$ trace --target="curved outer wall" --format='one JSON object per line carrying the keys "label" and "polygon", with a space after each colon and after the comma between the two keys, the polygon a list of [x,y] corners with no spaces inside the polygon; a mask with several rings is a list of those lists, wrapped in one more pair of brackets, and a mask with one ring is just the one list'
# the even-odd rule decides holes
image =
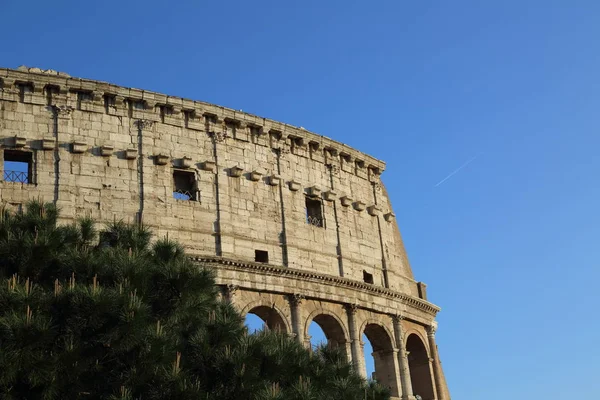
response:
{"label": "curved outer wall", "polygon": [[[327,327],[329,321],[343,325],[335,333],[347,348],[349,357],[361,368],[359,341],[368,321],[375,321],[386,330],[391,351],[402,354],[408,332],[418,332],[422,338],[433,337],[437,307],[426,301],[425,285],[414,280],[387,192],[379,178],[386,164],[336,141],[288,125],[213,105],[95,81],[77,79],[50,71],[22,68],[18,70],[0,69],[0,133],[5,161],[24,153],[31,166],[27,184],[15,182],[6,173],[0,185],[0,200],[14,208],[34,198],[55,202],[62,210],[62,223],[87,214],[100,221],[142,221],[159,236],[166,234],[182,243],[193,256],[214,266],[225,295],[246,313],[250,304],[261,305],[282,314],[277,321],[300,340],[307,342],[305,325],[314,317]],[[397,355],[379,363],[378,380],[384,372],[397,397],[411,398],[402,357]],[[434,398],[448,400],[449,396],[433,340],[422,339],[429,352]],[[177,200],[173,194],[176,179],[192,185],[184,189],[197,200]],[[316,226],[307,222],[307,199],[319,208]],[[257,249],[268,256],[268,263],[256,263]]]}

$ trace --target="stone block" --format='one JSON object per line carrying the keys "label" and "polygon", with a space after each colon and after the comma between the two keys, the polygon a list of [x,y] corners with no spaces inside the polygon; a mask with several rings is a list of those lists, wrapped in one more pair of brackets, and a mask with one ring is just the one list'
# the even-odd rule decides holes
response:
{"label": "stone block", "polygon": [[323,199],[327,201],[335,201],[337,194],[336,192],[332,190],[328,190],[328,191],[323,192]]}
{"label": "stone block", "polygon": [[340,203],[341,201],[342,206],[347,207],[351,205],[352,205],[353,199],[350,197],[346,195],[345,195],[340,198]]}
{"label": "stone block", "polygon": [[384,219],[388,222],[390,222],[395,219],[395,214],[393,212],[389,212],[384,214]]}
{"label": "stone block", "polygon": [[377,205],[372,205],[367,207],[367,212],[372,216],[376,216],[380,214],[381,210],[381,208]]}
{"label": "stone block", "polygon": [[228,169],[229,176],[237,178],[239,178],[242,174],[244,170],[244,169],[238,166],[233,166]]}
{"label": "stone block", "polygon": [[137,156],[138,152],[136,148],[128,148],[124,150],[124,155],[126,159],[131,160],[137,158]]}
{"label": "stone block", "polygon": [[50,150],[54,150],[55,146],[55,139],[53,138],[44,138],[37,141],[36,146],[39,150],[43,150],[45,151]]}
{"label": "stone block", "polygon": [[75,154],[81,154],[86,152],[88,148],[88,146],[86,142],[82,141],[75,141],[71,142],[71,152]]}
{"label": "stone block", "polygon": [[249,177],[251,181],[259,181],[263,175],[263,173],[264,172],[255,170],[249,173]]}
{"label": "stone block", "polygon": [[114,146],[106,144],[100,147],[100,155],[104,157],[108,157],[112,155],[114,150]]}
{"label": "stone block", "polygon": [[175,166],[179,168],[186,169],[191,168],[193,164],[191,157],[185,156],[184,157],[176,159],[173,161]]}
{"label": "stone block", "polygon": [[321,191],[320,187],[315,185],[307,188],[307,194],[310,196],[316,197],[320,197],[321,195]]}
{"label": "stone block", "polygon": [[354,209],[358,211],[364,211],[366,207],[366,205],[364,202],[360,201],[355,201],[353,204]]}
{"label": "stone block", "polygon": [[13,137],[8,137],[4,139],[4,144],[6,147],[17,148],[21,148],[27,145],[27,141],[26,137],[22,136],[11,136]]}
{"label": "stone block", "polygon": [[297,191],[301,189],[302,188],[301,183],[293,180],[292,180],[288,182],[289,188],[289,190],[293,191]]}
{"label": "stone block", "polygon": [[276,174],[273,174],[268,177],[268,181],[269,185],[273,186],[277,186],[280,185],[281,179],[281,177],[280,176]]}
{"label": "stone block", "polygon": [[156,165],[167,165],[169,160],[169,156],[161,153],[154,155],[154,161]]}

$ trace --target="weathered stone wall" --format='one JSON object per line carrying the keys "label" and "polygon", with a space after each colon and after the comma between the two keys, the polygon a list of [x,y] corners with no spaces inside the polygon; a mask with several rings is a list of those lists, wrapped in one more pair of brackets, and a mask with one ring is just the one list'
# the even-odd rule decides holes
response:
{"label": "weathered stone wall", "polygon": [[[34,198],[55,202],[62,210],[63,223],[85,214],[105,222],[116,220],[141,221],[160,236],[165,235],[182,243],[190,253],[215,266],[218,282],[224,287],[239,288],[240,297],[233,302],[244,312],[254,312],[306,343],[306,330],[312,319],[326,327],[362,370],[357,344],[361,331],[382,344],[375,355],[379,378],[402,394],[401,365],[405,338],[398,342],[392,319],[402,314],[406,330],[413,329],[424,338],[439,309],[426,301],[423,286],[414,280],[387,193],[380,179],[384,163],[335,141],[286,124],[209,104],[72,77],[50,71],[22,68],[18,70],[0,69],[0,135],[6,160],[18,153],[32,159],[27,183],[18,183],[6,175],[0,185],[0,201],[15,208]],[[174,173],[193,183],[187,193],[196,199],[182,200],[174,197]],[[316,225],[307,223],[306,199],[318,200],[322,216]],[[256,263],[256,250],[268,252],[268,264]],[[223,294],[234,300],[231,290]],[[422,339],[429,355],[428,340]],[[437,374],[443,380],[440,365]]]}

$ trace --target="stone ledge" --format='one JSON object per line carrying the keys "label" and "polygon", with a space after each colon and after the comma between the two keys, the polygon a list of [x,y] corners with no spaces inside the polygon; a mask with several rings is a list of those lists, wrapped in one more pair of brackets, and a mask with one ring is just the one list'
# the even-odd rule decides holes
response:
{"label": "stone ledge", "polygon": [[409,295],[384,288],[367,284],[362,282],[340,277],[330,275],[320,274],[304,270],[286,268],[279,266],[269,264],[249,262],[235,260],[218,257],[196,256],[190,257],[195,261],[215,265],[220,268],[239,270],[251,270],[264,272],[276,275],[285,275],[305,279],[310,279],[337,286],[337,287],[355,289],[366,291],[380,296],[384,296],[392,299],[399,300],[405,304],[420,310],[435,317],[440,308],[424,300],[413,297]]}

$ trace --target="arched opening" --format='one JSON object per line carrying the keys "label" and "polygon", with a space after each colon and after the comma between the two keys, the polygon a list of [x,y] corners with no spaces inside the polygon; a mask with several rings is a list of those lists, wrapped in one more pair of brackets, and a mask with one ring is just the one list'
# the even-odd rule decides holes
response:
{"label": "arched opening", "polygon": [[415,334],[411,334],[408,338],[406,346],[408,357],[411,381],[414,395],[420,395],[423,400],[430,400],[434,399],[434,392],[429,357],[425,346],[419,336]]}
{"label": "arched opening", "polygon": [[308,333],[310,340],[311,349],[315,350],[315,348],[328,343],[328,341],[325,333],[323,330],[316,322],[312,321],[309,326]]}
{"label": "arched opening", "polygon": [[310,337],[310,343],[312,348],[325,343],[329,346],[336,347],[343,347],[346,354],[346,336],[344,332],[344,329],[338,320],[331,315],[325,314],[319,314],[314,316],[308,327],[308,334]]}
{"label": "arched opening", "polygon": [[252,334],[256,332],[264,330],[266,326],[264,321],[261,318],[254,314],[248,313],[245,317],[245,325],[248,329],[248,333]]}
{"label": "arched opening", "polygon": [[[274,308],[265,306],[257,306],[248,311],[245,318],[246,325],[250,333],[266,328],[270,330],[281,331],[279,332],[287,333],[286,325],[281,315]],[[262,322],[262,325],[259,323]]]}
{"label": "arched opening", "polygon": [[399,396],[398,380],[396,376],[396,354],[393,347],[391,338],[382,326],[375,324],[367,324],[364,330],[364,334],[372,347],[373,367],[374,371],[371,377],[384,386],[389,388],[392,396]]}
{"label": "arched opening", "polygon": [[375,369],[373,353],[373,347],[367,336],[363,334],[361,339],[362,341],[364,358],[365,362],[366,377],[369,379],[374,379],[374,373]]}

